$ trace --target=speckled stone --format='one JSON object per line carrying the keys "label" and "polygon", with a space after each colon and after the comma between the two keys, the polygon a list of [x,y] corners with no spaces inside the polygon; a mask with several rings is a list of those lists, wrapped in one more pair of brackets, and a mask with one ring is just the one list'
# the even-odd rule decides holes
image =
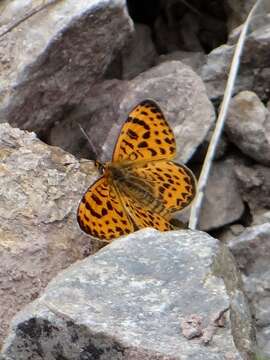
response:
{"label": "speckled stone", "polygon": [[[41,297],[18,314],[12,324],[12,329],[3,349],[2,355],[4,360],[47,360],[55,358],[78,360],[87,359],[113,360],[117,359],[196,360],[250,359],[253,345],[251,319],[246,300],[241,288],[241,280],[230,252],[215,239],[202,232],[185,230],[162,233],[152,229],[144,229],[140,231],[115,241],[101,250],[96,254],[74,264],[59,274],[49,285]],[[202,334],[214,327],[207,346],[200,337],[189,340],[181,332],[181,320],[197,315],[201,318]],[[224,311],[224,324],[219,327],[214,325],[213,319]]]}

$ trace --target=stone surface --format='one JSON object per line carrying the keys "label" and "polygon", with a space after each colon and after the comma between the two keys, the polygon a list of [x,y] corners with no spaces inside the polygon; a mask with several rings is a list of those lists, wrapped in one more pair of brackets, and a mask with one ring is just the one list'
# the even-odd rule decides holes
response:
{"label": "stone surface", "polygon": [[48,281],[62,269],[92,252],[90,238],[81,232],[76,222],[76,210],[80,199],[83,193],[94,179],[96,174],[92,164],[86,163],[81,164],[71,155],[58,148],[48,146],[36,138],[35,134],[22,131],[11,127],[7,124],[0,124],[0,252],[0,345],[6,333],[12,316],[26,304],[36,298],[41,290],[47,285]]}
{"label": "stone surface", "polygon": [[196,72],[199,73],[202,66],[205,64],[207,57],[203,52],[198,52],[182,51],[178,50],[180,51],[175,51],[168,54],[164,54],[159,56],[156,61],[157,66],[158,65],[163,62],[170,61],[180,61],[189,66]]}
{"label": "stone surface", "polygon": [[[178,231],[162,233],[152,229],[144,229],[129,236],[115,241],[94,255],[73,265],[61,273],[51,282],[42,296],[17,315],[13,322],[11,332],[5,343],[2,355],[4,360],[48,360],[54,358],[70,360],[99,358],[104,360],[125,359],[185,360],[200,359],[216,360],[233,359],[252,359],[253,337],[250,314],[245,297],[241,289],[241,282],[233,258],[226,247],[205,233],[192,231]],[[186,338],[186,331],[182,334],[181,325],[189,319],[198,319],[204,335],[190,340]]]}
{"label": "stone surface", "polygon": [[166,22],[166,21],[163,16],[158,16],[158,17],[155,22],[154,27],[155,40],[158,52],[158,53],[163,54],[173,52],[178,50],[180,46],[179,41],[179,37],[178,32],[173,29],[170,28]]}
{"label": "stone surface", "polygon": [[233,224],[231,225],[225,226],[222,230],[218,235],[218,239],[222,241],[223,242],[228,242],[232,240],[234,238],[239,236],[245,229],[245,228],[243,225],[239,224]]}
{"label": "stone surface", "polygon": [[[269,16],[270,10],[266,6],[265,13],[256,19],[256,23],[251,28],[246,40],[243,54],[241,58],[241,64],[234,88],[234,95],[243,90],[253,91],[263,100],[268,100],[269,96],[270,81],[269,60],[270,38],[270,33]],[[225,44],[213,50],[208,56],[206,64],[201,69],[200,74],[206,86],[209,97],[213,100],[220,100],[223,95],[228,76],[233,54],[235,49],[235,44]]]}
{"label": "stone surface", "polygon": [[142,72],[153,66],[158,56],[151,35],[151,30],[148,26],[141,24],[135,24],[135,30],[133,39],[128,44],[122,55],[122,79],[131,79],[138,75]]}
{"label": "stone surface", "polygon": [[[102,78],[117,52],[122,49],[132,30],[132,25],[126,10],[125,0],[93,0],[89,2],[82,0],[77,1],[67,0],[65,1],[57,1],[45,9],[31,16],[27,20],[23,21],[0,39],[0,118],[2,122],[7,121],[15,126],[36,131],[45,131],[56,121],[61,120],[76,104],[80,103],[96,81]],[[36,8],[40,2],[36,1],[31,2],[27,1],[5,0],[0,3],[0,23],[5,25],[3,30],[14,21],[16,21]]]}
{"label": "stone surface", "polygon": [[226,41],[226,12],[223,3],[215,1],[205,2],[184,2],[180,0],[160,0],[160,14],[157,18],[154,25],[154,37],[156,41],[159,52],[165,54],[179,49],[189,51],[201,51],[208,52]]}
{"label": "stone surface", "polygon": [[247,17],[249,12],[254,4],[255,4],[256,0],[226,0],[227,5],[229,9],[229,13],[228,26],[231,30],[240,25],[245,21]]}
{"label": "stone surface", "polygon": [[[80,104],[73,109],[63,121],[56,124],[51,128],[46,140],[50,144],[59,146],[77,156],[92,159],[101,159],[102,148],[113,125],[119,118],[119,102],[129,90],[128,82],[115,79],[104,81],[93,86],[86,99]],[[87,140],[79,128],[79,123],[91,139],[91,145]],[[120,119],[123,122],[125,118]],[[110,154],[107,160],[111,158]]]}
{"label": "stone surface", "polygon": [[[207,135],[205,139],[205,140],[196,151],[196,152],[192,158],[192,162],[194,162],[198,164],[202,164],[204,160],[208,150],[210,141],[213,134],[213,130],[211,129],[209,133]],[[215,151],[214,160],[219,160],[224,159],[228,152],[230,148],[230,144],[228,142],[227,136],[223,133],[220,138],[217,146]]]}
{"label": "stone surface", "polygon": [[[213,101],[221,101],[222,96],[223,96],[233,55],[235,49],[235,45],[231,45],[225,44],[215,49],[208,55],[206,63],[201,69],[199,74],[203,80],[205,84],[209,98]],[[253,75],[248,72],[248,69],[245,73],[242,65],[240,71],[238,74],[233,91],[233,94],[245,89],[252,89]]]}
{"label": "stone surface", "polygon": [[214,121],[215,117],[212,105],[206,96],[204,86],[199,77],[195,74],[191,68],[178,61],[171,61],[159,65],[141,74],[131,81],[129,85],[128,91],[119,103],[119,116],[116,122],[114,122],[105,142],[103,146],[103,150],[102,159],[110,159],[114,145],[124,120],[127,116],[128,112],[139,102],[148,98],[155,100],[160,106],[174,131],[178,151],[176,160],[184,163],[189,160],[198,146],[203,141]]}
{"label": "stone surface", "polygon": [[76,155],[86,156],[89,146],[79,129],[78,122],[80,122],[90,137],[93,147],[90,158],[97,156],[99,160],[106,161],[111,159],[114,146],[121,128],[129,113],[137,103],[148,98],[157,101],[174,131],[178,151],[177,160],[181,162],[187,162],[191,157],[196,149],[204,139],[213,123],[215,118],[213,107],[206,95],[204,86],[199,77],[187,66],[178,61],[174,61],[161,64],[143,73],[130,81],[110,80],[98,84],[92,88],[84,102],[70,113],[64,124],[60,123],[51,129],[51,133],[48,140],[51,144],[60,146]]}
{"label": "stone surface", "polygon": [[270,223],[270,211],[267,209],[259,209],[252,214],[253,216],[252,221],[252,225],[260,225],[266,223]]}
{"label": "stone surface", "polygon": [[237,162],[235,166],[235,173],[240,186],[239,187],[241,194],[242,199],[248,204],[250,210],[252,215],[255,216],[256,213],[261,213],[268,210],[270,206],[270,168],[268,167],[256,164],[254,165],[250,165],[242,163]]}
{"label": "stone surface", "polygon": [[200,229],[206,230],[215,229],[238,220],[244,212],[244,205],[239,192],[238,186],[234,172],[234,164],[230,161],[215,161],[212,167],[207,185],[203,202],[199,224]]}
{"label": "stone surface", "polygon": [[270,113],[255,93],[248,91],[243,91],[238,94],[232,99],[225,125],[225,130],[229,140],[235,144],[242,152],[258,162],[266,165],[270,165]]}
{"label": "stone surface", "polygon": [[269,266],[270,260],[270,223],[266,223],[261,225],[255,226],[248,228],[239,236],[232,239],[228,244],[233,253],[242,272],[245,290],[250,300],[255,311],[255,316],[256,322],[258,347],[261,353],[270,358],[270,296],[269,292],[270,284],[270,270]]}

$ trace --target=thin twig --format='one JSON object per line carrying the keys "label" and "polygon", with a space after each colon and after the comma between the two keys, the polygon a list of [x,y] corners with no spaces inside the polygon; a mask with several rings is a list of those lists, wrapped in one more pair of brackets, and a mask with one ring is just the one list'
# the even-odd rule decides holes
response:
{"label": "thin twig", "polygon": [[94,147],[92,140],[90,138],[80,123],[78,123],[78,125],[82,133],[87,140],[91,148],[91,151],[93,151]]}
{"label": "thin twig", "polygon": [[100,163],[97,160],[97,154],[95,148],[95,147],[92,141],[80,123],[78,123],[78,125],[83,135],[84,135],[88,142],[91,152],[94,154],[95,158],[94,160],[98,163]]}
{"label": "thin twig", "polygon": [[43,5],[41,5],[27,13],[24,16],[17,20],[7,28],[4,32],[0,33],[0,38],[2,37],[13,30],[13,29],[17,27],[22,23],[34,15],[43,10],[49,6],[54,4],[58,2],[60,0],[53,0]]}
{"label": "thin twig", "polygon": [[201,18],[202,14],[203,13],[198,12],[200,11],[198,10],[193,6],[190,4],[185,0],[181,0],[182,3],[193,12],[200,16]]}
{"label": "thin twig", "polygon": [[199,216],[203,197],[209,174],[218,142],[220,138],[225,121],[233,91],[233,89],[239,66],[240,62],[240,58],[242,53],[247,31],[251,20],[258,7],[262,0],[258,0],[252,8],[244,24],[237,43],[236,46],[231,65],[229,75],[224,94],[223,100],[221,105],[220,112],[217,119],[216,126],[211,139],[205,159],[203,165],[200,177],[198,183],[197,194],[191,209],[189,224],[189,229],[196,229],[199,220]]}

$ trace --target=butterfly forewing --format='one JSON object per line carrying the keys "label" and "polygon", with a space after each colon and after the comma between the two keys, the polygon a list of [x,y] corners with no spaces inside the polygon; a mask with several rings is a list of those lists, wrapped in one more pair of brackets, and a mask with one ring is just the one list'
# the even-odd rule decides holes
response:
{"label": "butterfly forewing", "polygon": [[113,185],[108,183],[108,180],[104,175],[90,187],[84,195],[79,205],[77,215],[78,222],[82,230],[95,237],[109,240],[134,231],[134,227],[121,203],[121,201]]}
{"label": "butterfly forewing", "polygon": [[133,161],[147,160],[172,159],[176,153],[176,147],[174,135],[161,110],[155,102],[151,100],[145,100],[136,106],[130,113],[122,128],[114,150],[112,162],[124,160]]}

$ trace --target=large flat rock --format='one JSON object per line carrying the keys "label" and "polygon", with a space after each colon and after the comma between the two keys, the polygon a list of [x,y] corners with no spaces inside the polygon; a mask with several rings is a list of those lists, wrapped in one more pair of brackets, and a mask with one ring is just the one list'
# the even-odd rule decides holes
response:
{"label": "large flat rock", "polygon": [[1,359],[9,360],[90,359],[110,360],[119,359],[191,360],[208,359],[251,359],[252,349],[254,345],[251,319],[246,300],[241,288],[241,281],[231,253],[215,239],[202,232],[194,231],[177,231],[162,233],[152,229],[144,229],[127,237],[115,241],[94,255],[76,263],[60,273],[48,286],[43,296],[28,306],[14,318],[9,336],[6,340]]}

